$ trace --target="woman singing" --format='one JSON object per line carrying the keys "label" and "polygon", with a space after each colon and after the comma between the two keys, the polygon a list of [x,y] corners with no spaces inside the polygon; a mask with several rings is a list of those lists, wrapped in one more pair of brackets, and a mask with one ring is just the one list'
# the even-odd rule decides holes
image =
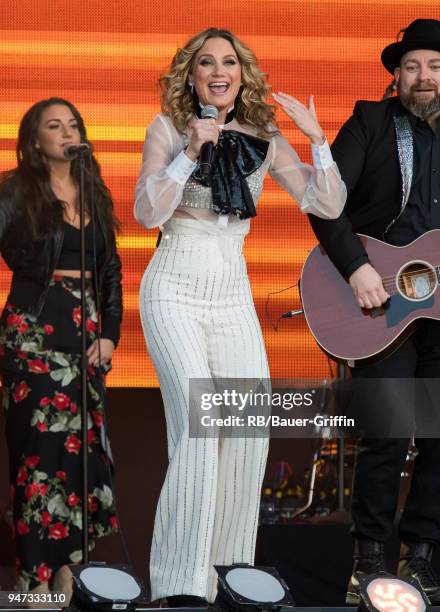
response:
{"label": "woman singing", "polygon": [[[258,517],[260,491],[269,440],[260,438],[195,438],[189,436],[189,379],[240,378],[269,379],[269,373],[264,342],[252,299],[242,248],[267,171],[300,205],[301,211],[332,219],[341,213],[347,193],[311,104],[310,110],[289,95],[276,98],[311,142],[315,167],[304,164],[275,127],[273,108],[266,102],[268,88],[252,51],[227,30],[209,29],[194,36],[174,57],[168,74],[162,77],[162,111],[149,126],[145,142],[143,164],[136,188],[135,217],[145,228],[162,227],[162,239],[143,277],[140,292],[141,317],[147,345],[159,379],[167,423],[169,466],[158,504],[152,546],[150,572],[153,599],[167,597],[169,605],[203,605],[214,600],[216,591],[215,564],[253,563]],[[201,174],[198,161],[202,145],[211,141],[217,148],[208,180]],[[208,104],[218,108],[218,119],[201,119],[201,110]]]}
{"label": "woman singing", "polygon": [[[0,247],[2,256],[13,274],[10,292],[0,320],[0,373],[3,387],[17,557],[18,587],[25,590],[69,590],[70,571],[66,565],[81,560],[82,517],[81,512],[82,491],[80,430],[81,424],[80,354],[81,348],[79,189],[79,160],[68,161],[65,156],[66,146],[88,142],[83,121],[75,106],[64,99],[52,98],[37,103],[28,110],[20,124],[17,148],[17,167],[3,176],[0,186]],[[122,310],[121,291],[121,267],[115,244],[116,221],[110,194],[103,182],[97,162],[92,155],[91,161],[93,172],[86,170],[86,290],[88,378],[87,383],[88,408],[89,506],[89,531],[91,539],[109,534],[117,529],[104,424],[104,391],[103,370],[107,369],[119,336]],[[90,206],[93,191],[95,207]]]}

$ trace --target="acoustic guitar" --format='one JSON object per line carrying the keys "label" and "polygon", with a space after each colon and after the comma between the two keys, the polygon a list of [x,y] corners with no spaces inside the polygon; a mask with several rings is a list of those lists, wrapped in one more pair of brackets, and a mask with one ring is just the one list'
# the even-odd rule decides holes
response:
{"label": "acoustic guitar", "polygon": [[385,289],[391,297],[381,308],[363,309],[359,307],[349,284],[341,275],[326,254],[322,246],[318,245],[310,252],[303,266],[300,283],[302,304],[307,323],[314,337],[322,349],[333,359],[344,362],[353,367],[378,361],[394,351],[414,330],[421,319],[440,320],[440,299],[438,288],[440,277],[440,230],[431,230],[405,247],[391,246],[377,239],[363,235],[359,235],[373,266],[382,278]]}

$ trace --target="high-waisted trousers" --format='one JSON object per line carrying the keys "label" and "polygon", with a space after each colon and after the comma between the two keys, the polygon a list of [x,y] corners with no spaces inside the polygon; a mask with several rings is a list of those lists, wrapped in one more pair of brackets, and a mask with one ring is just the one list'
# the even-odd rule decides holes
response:
{"label": "high-waisted trousers", "polygon": [[260,494],[269,440],[262,438],[197,438],[189,436],[189,379],[238,378],[270,378],[265,348],[251,293],[242,251],[244,235],[232,233],[208,233],[198,221],[172,219],[165,227],[161,241],[143,277],[140,292],[141,319],[149,353],[153,361],[160,385],[166,416],[169,465],[157,508],[151,552],[150,571],[152,599],[181,594],[196,595],[214,601],[216,593],[216,573],[213,566],[237,563],[253,563],[258,522]]}

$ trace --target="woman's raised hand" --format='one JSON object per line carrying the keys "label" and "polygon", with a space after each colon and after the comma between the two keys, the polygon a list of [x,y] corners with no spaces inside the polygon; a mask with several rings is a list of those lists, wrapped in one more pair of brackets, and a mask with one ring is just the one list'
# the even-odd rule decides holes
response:
{"label": "woman's raised hand", "polygon": [[277,94],[272,94],[272,96],[281,107],[286,114],[292,119],[297,126],[314,144],[321,145],[325,140],[325,136],[316,116],[314,104],[313,96],[309,96],[309,107],[307,107],[294,97],[279,91]]}

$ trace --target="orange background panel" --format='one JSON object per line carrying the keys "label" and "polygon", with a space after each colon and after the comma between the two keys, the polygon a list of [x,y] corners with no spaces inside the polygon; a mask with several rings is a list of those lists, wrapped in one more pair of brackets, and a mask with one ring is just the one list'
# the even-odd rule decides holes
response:
{"label": "orange background panel", "polygon": [[[351,0],[228,0],[189,0],[178,3],[173,0],[57,0],[18,0],[2,3],[0,14],[0,81],[3,87],[0,109],[0,170],[15,166],[15,140],[20,117],[34,102],[57,94],[72,101],[82,113],[124,229],[118,241],[124,268],[124,319],[121,343],[116,353],[108,383],[113,386],[153,386],[158,384],[145,348],[138,312],[138,284],[154,249],[156,230],[145,231],[132,218],[133,190],[140,164],[145,129],[159,109],[158,77],[166,68],[177,47],[196,32],[209,26],[228,27],[253,48],[274,90],[288,91],[304,101],[313,93],[318,114],[330,142],[349,115],[356,99],[379,99],[391,79],[380,63],[380,53],[411,20],[420,17],[438,17],[438,1],[392,0],[385,1]],[[310,335],[302,318],[281,321],[275,331],[274,324],[282,312],[300,307],[296,285],[304,259],[315,242],[305,218],[299,212],[294,202],[268,177],[245,249],[253,292],[267,347],[273,377],[329,377],[329,365]],[[285,116],[278,114],[281,130],[305,161],[310,161],[309,144]],[[10,276],[3,262],[0,266],[0,303],[6,299]]]}

